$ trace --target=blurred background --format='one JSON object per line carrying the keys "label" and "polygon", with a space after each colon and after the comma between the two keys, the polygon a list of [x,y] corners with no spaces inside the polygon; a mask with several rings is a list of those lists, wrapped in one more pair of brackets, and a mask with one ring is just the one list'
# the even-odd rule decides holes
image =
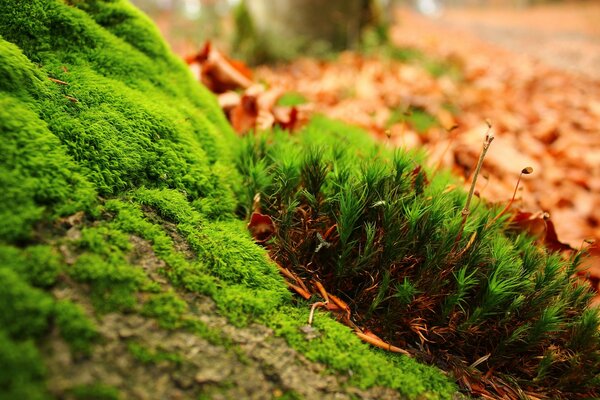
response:
{"label": "blurred background", "polygon": [[177,54],[185,55],[197,51],[207,39],[226,52],[251,64],[291,60],[300,55],[326,56],[330,51],[357,47],[367,28],[382,29],[397,21],[399,10],[417,13],[436,19],[437,25],[466,30],[484,39],[519,53],[526,53],[545,60],[551,65],[600,77],[600,1],[594,0],[349,0],[132,0],[155,21]]}

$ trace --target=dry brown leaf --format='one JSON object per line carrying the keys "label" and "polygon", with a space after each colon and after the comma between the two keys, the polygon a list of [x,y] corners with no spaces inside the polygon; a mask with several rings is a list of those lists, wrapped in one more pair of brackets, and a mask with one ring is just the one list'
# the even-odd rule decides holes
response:
{"label": "dry brown leaf", "polygon": [[276,227],[271,217],[267,215],[258,212],[254,212],[251,216],[250,220],[248,224],[248,228],[252,235],[255,240],[260,243],[266,242],[275,232]]}

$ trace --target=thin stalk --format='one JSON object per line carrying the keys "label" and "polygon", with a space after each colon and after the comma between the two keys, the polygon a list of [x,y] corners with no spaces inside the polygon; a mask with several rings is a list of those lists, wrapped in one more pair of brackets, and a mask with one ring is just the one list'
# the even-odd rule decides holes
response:
{"label": "thin stalk", "polygon": [[513,203],[517,193],[521,179],[524,174],[527,175],[532,173],[533,169],[531,167],[527,167],[523,169],[519,175],[512,198],[510,200],[500,213],[492,220],[486,225],[486,229],[487,228],[491,226],[503,215],[508,211]]}
{"label": "thin stalk", "polygon": [[477,179],[481,169],[484,159],[489,148],[494,138],[493,134],[491,131],[491,125],[488,121],[488,128],[485,136],[481,153],[474,173],[473,178],[468,196],[463,209],[461,213],[462,217],[461,226],[458,233],[457,237],[455,241],[455,247],[461,239],[468,216],[470,213],[470,206],[474,192]]}

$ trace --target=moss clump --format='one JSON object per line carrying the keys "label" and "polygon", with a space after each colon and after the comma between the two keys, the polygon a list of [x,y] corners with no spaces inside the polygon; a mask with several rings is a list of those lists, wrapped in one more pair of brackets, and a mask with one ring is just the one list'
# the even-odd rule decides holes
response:
{"label": "moss clump", "polygon": [[351,306],[355,322],[404,347],[426,360],[443,360],[460,375],[476,379],[491,370],[499,383],[505,380],[555,396],[597,394],[597,378],[600,371],[600,320],[597,309],[589,308],[592,295],[588,287],[578,283],[574,275],[581,253],[567,260],[533,244],[533,239],[507,231],[506,219],[495,220],[497,211],[479,203],[464,224],[461,213],[466,197],[463,191],[449,189],[450,179],[441,173],[430,178],[416,156],[401,152],[393,153],[373,145],[356,146],[350,132],[339,133],[338,128],[327,121],[317,120],[302,135],[290,137],[285,132],[246,138],[239,157],[238,168],[246,180],[246,210],[251,210],[254,193],[260,194],[260,209],[274,219],[277,230],[267,246],[273,259],[294,271],[307,282],[317,278],[332,293],[342,298]]}
{"label": "moss clump", "polygon": [[44,245],[35,245],[22,249],[10,246],[0,245],[0,268],[15,271],[30,284],[36,287],[49,287],[55,283],[62,266],[62,261],[57,251],[50,246]]}
{"label": "moss clump", "polygon": [[[31,340],[40,340],[55,322],[64,337],[76,351],[86,350],[94,337],[93,325],[79,307],[67,302],[56,302],[45,289],[52,289],[63,272],[88,286],[98,311],[134,309],[137,300],[135,293],[149,283],[141,271],[132,269],[125,256],[131,250],[127,236],[105,224],[84,229],[80,240],[73,246],[76,258],[73,265],[67,265],[59,254],[57,238],[65,234],[57,218],[85,211],[85,220],[97,218],[98,196],[118,196],[130,189],[141,186],[176,189],[205,212],[213,216],[232,212],[235,200],[230,186],[237,177],[228,166],[229,143],[234,136],[214,100],[205,89],[195,83],[184,64],[169,52],[154,26],[142,15],[125,1],[45,1],[4,1],[0,13],[0,149],[0,184],[3,188],[0,204],[0,273],[3,283],[0,295],[1,335],[4,360],[2,393],[31,388],[31,393],[12,398],[40,398],[43,371]],[[15,382],[11,390],[6,382]]]}

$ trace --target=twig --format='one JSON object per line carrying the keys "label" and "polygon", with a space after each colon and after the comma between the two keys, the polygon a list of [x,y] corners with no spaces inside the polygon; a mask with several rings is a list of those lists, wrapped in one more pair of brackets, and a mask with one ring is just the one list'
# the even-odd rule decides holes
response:
{"label": "twig", "polygon": [[409,357],[412,357],[410,353],[407,351],[398,347],[385,342],[380,339],[376,337],[370,336],[366,334],[359,331],[355,331],[355,333],[359,338],[365,342],[377,347],[391,352],[404,354]]}
{"label": "twig", "polygon": [[308,320],[308,325],[311,326],[313,321],[315,309],[318,307],[324,307],[328,304],[324,302],[316,302],[312,304]]}
{"label": "twig", "polygon": [[55,83],[63,85],[68,85],[68,83],[64,81],[54,78],[48,77],[49,80]]}

